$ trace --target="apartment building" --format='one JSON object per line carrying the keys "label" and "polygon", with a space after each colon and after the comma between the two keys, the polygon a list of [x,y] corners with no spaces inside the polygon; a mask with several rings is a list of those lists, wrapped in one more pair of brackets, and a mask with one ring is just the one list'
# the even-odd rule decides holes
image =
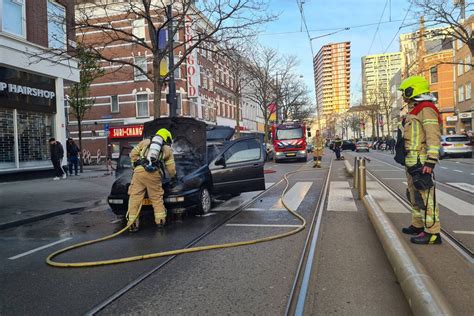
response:
{"label": "apartment building", "polygon": [[[454,47],[454,77],[455,85],[454,89],[455,105],[455,115],[450,118],[452,123],[456,126],[455,131],[458,133],[472,131],[474,122],[473,118],[474,100],[472,93],[472,89],[474,82],[474,70],[472,65],[474,62],[470,51],[467,45],[456,39]],[[471,15],[463,24],[470,26],[470,30],[474,30],[474,15]]]}
{"label": "apartment building", "polygon": [[75,37],[72,22],[74,18],[74,0],[2,0],[0,4],[0,168],[0,174],[46,169],[51,169],[48,139],[53,136],[65,146],[66,140],[66,125],[64,109],[64,84],[68,81],[76,82],[80,79],[76,61],[66,54],[59,58],[51,50],[64,53],[73,49]]}
{"label": "apartment building", "polygon": [[[327,44],[322,47],[313,59],[313,64],[316,96],[318,108],[318,115],[320,115],[322,124],[328,126],[332,124],[334,115],[343,113],[349,109],[350,101],[350,52],[351,46],[350,42],[343,42],[341,43]],[[328,129],[327,133],[331,133]]]}
{"label": "apartment building", "polygon": [[[83,122],[83,149],[93,157],[108,153],[114,158],[118,157],[120,150],[124,145],[132,146],[141,140],[141,134],[143,123],[152,119],[156,116],[153,110],[154,95],[152,82],[142,73],[131,66],[103,62],[102,66],[106,71],[105,75],[94,82],[91,87],[91,97],[96,101]],[[187,60],[174,73],[177,89],[177,115],[193,117],[211,124],[217,124],[236,127],[236,100],[233,92],[235,81],[231,74],[229,60],[212,52],[214,48],[211,43],[203,43],[200,48],[195,49]],[[76,10],[87,8],[89,15],[95,18],[95,23],[107,23],[141,38],[151,45],[147,24],[144,19],[133,14],[124,14],[122,10],[114,10],[114,6],[123,6],[123,4],[110,3],[105,6],[97,4],[103,1],[87,1],[76,6]],[[105,53],[141,66],[146,69],[148,73],[152,73],[152,54],[141,46],[125,43],[108,46]],[[95,30],[82,30],[77,40],[86,43],[100,42],[101,37],[107,39],[107,33]],[[166,102],[167,87],[163,87],[160,103],[160,116],[169,116],[170,111]],[[181,26],[174,39],[177,45],[183,44],[191,28]],[[74,138],[78,138],[77,123],[71,116],[69,134]],[[175,61],[183,55],[183,47],[174,49]],[[191,57],[195,63],[189,62]],[[107,14],[104,13],[106,7]]]}

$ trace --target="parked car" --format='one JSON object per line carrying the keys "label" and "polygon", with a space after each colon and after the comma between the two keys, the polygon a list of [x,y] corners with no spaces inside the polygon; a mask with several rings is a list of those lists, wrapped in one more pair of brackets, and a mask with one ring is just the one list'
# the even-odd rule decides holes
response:
{"label": "parked car", "polygon": [[441,142],[440,153],[439,155],[440,159],[444,158],[448,156],[462,156],[472,158],[472,144],[468,136],[464,135],[441,135]]}
{"label": "parked car", "polygon": [[[230,140],[233,135],[233,129],[228,127],[212,126],[206,127],[205,123],[198,121],[193,118],[184,118],[161,118],[144,124],[144,137],[151,137],[158,128],[168,128],[174,137],[172,146],[177,172],[177,181],[171,183],[165,175],[163,183],[165,205],[169,213],[179,214],[186,213],[204,214],[210,211],[213,196],[222,195],[237,195],[243,192],[265,190],[264,170],[264,155],[260,142],[254,137],[249,137]],[[111,192],[108,198],[108,202],[114,213],[118,215],[125,215],[128,208],[128,189],[132,175],[131,164],[129,156],[131,147],[123,149],[119,158],[116,175],[116,180],[112,186]],[[152,211],[152,206],[146,195],[143,204],[143,213]]]}
{"label": "parked car", "polygon": [[342,148],[340,149],[344,150],[348,150],[355,151],[356,149],[356,144],[355,144],[350,140],[343,140]]}
{"label": "parked car", "polygon": [[364,151],[369,152],[369,146],[368,142],[362,141],[360,141],[356,143],[356,147],[355,151],[357,152]]}

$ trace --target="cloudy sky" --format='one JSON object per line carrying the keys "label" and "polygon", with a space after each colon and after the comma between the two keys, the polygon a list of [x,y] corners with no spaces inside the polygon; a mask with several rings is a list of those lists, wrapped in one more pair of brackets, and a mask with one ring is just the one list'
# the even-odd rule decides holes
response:
{"label": "cloudy sky", "polygon": [[[303,6],[308,28],[312,37],[324,35],[349,27],[351,29],[341,31],[335,34],[315,39],[311,41],[314,54],[318,52],[322,45],[344,41],[351,41],[351,104],[361,97],[361,57],[370,54],[399,51],[398,35],[390,45],[390,43],[399,29],[410,6],[408,0],[305,0]],[[260,36],[260,42],[264,45],[278,49],[281,53],[295,55],[299,58],[300,64],[297,71],[301,74],[314,95],[314,85],[311,46],[306,32],[302,31],[301,17],[298,7],[297,0],[269,0],[271,11],[282,13],[278,20],[267,25]],[[406,33],[416,29],[416,19],[412,8],[408,13],[404,25],[409,25],[401,28],[401,33]],[[377,27],[379,20],[381,22],[377,32]]]}

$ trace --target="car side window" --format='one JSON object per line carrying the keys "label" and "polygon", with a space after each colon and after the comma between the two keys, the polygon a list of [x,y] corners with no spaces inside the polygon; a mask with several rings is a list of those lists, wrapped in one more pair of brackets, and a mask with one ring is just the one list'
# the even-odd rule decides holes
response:
{"label": "car side window", "polygon": [[261,155],[261,147],[259,143],[255,138],[250,140],[242,141],[238,142],[232,146],[224,153],[224,157],[227,164],[231,163],[235,163],[255,160],[259,160]]}

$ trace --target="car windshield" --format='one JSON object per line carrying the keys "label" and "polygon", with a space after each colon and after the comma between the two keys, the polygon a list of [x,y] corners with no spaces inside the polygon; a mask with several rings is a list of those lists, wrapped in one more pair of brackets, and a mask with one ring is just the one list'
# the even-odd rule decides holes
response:
{"label": "car windshield", "polygon": [[447,137],[446,140],[448,142],[468,142],[469,140],[470,139],[466,136],[458,136],[454,137]]}
{"label": "car windshield", "polygon": [[357,145],[361,146],[365,146],[368,144],[365,142],[360,142],[358,143],[357,144]]}
{"label": "car windshield", "polygon": [[282,140],[300,139],[303,136],[301,128],[296,128],[292,129],[278,129],[276,135],[277,139]]}

